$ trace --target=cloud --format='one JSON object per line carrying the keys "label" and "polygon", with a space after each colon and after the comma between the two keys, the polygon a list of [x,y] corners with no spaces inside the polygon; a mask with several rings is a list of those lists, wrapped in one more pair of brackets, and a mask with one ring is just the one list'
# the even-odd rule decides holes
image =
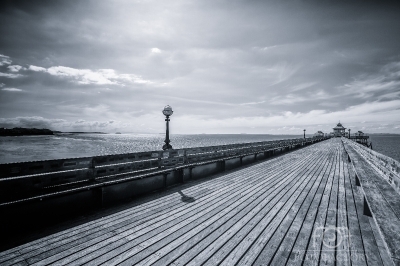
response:
{"label": "cloud", "polygon": [[151,51],[153,54],[157,54],[161,53],[161,50],[158,48],[152,48]]}
{"label": "cloud", "polygon": [[11,65],[7,67],[11,72],[19,72],[19,70],[24,69],[22,66],[16,65]]}
{"label": "cloud", "polygon": [[47,72],[47,69],[42,67],[31,65],[27,68],[30,70],[38,72]]}
{"label": "cloud", "polygon": [[273,46],[258,47],[253,47],[254,50],[262,51],[266,51],[271,49],[279,47],[279,45],[271,45]]}
{"label": "cloud", "polygon": [[83,129],[86,130],[91,129],[91,130],[95,129],[105,130],[107,131],[112,130],[110,131],[114,130],[114,125],[113,125],[115,121],[92,121],[78,120],[69,124],[73,128]]}
{"label": "cloud", "polygon": [[4,83],[0,83],[0,88],[5,86],[5,84]]}
{"label": "cloud", "polygon": [[253,102],[243,103],[239,104],[240,105],[244,106],[245,105],[255,105],[264,103],[267,101],[261,101],[257,102]]}
{"label": "cloud", "polygon": [[400,86],[400,62],[392,62],[385,65],[381,68],[377,74],[369,74],[371,75],[364,74],[357,77],[351,82],[339,87],[341,89],[346,90],[348,94],[352,94],[359,98],[369,99],[376,96],[380,98],[384,98],[397,97],[398,99],[398,94]]}
{"label": "cloud", "polygon": [[16,88],[3,88],[0,90],[7,91],[15,92],[19,92],[23,91],[23,90]]}
{"label": "cloud", "polygon": [[294,92],[294,91],[298,91],[306,89],[311,87],[315,85],[316,84],[318,83],[316,82],[306,82],[308,83],[304,83],[293,86],[291,91]]}
{"label": "cloud", "polygon": [[[217,133],[228,133],[234,131],[257,133],[282,133],[287,132],[287,127],[301,128],[306,127],[310,130],[321,130],[325,132],[330,132],[339,119],[346,126],[351,123],[361,128],[361,122],[367,116],[369,120],[363,128],[368,132],[373,132],[372,124],[377,123],[381,124],[384,123],[394,125],[398,123],[398,111],[400,108],[400,100],[392,100],[394,101],[378,102],[378,101],[351,106],[345,109],[331,112],[323,109],[319,110],[317,109],[306,112],[294,112],[288,111],[268,116],[235,117],[222,119],[218,119],[214,118],[210,119],[202,116],[195,116],[189,115],[174,119],[174,126],[179,132],[188,130],[192,133],[200,132]],[[393,127],[391,132],[395,132]],[[251,128],[255,129],[249,132]],[[384,121],[381,117],[385,117]],[[204,130],[209,128],[209,131]]]}
{"label": "cloud", "polygon": [[47,69],[47,73],[54,76],[69,77],[73,78],[74,79],[80,84],[95,84],[99,85],[108,84],[116,84],[118,83],[112,81],[106,77],[107,76],[100,72],[95,72],[91,70],[87,69],[76,69],[68,67],[60,66],[56,66],[58,67],[51,67]]}
{"label": "cloud", "polygon": [[301,66],[292,64],[285,62],[279,62],[279,63],[268,69],[267,69],[270,74],[271,75],[275,77],[275,81],[271,84],[269,84],[269,86],[273,86],[281,83],[286,81],[294,75],[300,68],[300,67]]}
{"label": "cloud", "polygon": [[9,56],[7,56],[0,54],[0,66],[8,65],[12,63],[12,61]]}
{"label": "cloud", "polygon": [[0,72],[0,77],[12,78],[13,79],[18,78],[24,76],[20,74],[4,73]]}
{"label": "cloud", "polygon": [[96,70],[84,69],[77,69],[69,67],[61,66],[54,66],[46,69],[38,66],[30,65],[28,69],[32,71],[39,72],[44,72],[49,74],[53,76],[57,76],[63,78],[68,78],[75,82],[79,84],[111,85],[117,85],[124,86],[128,83],[149,84],[153,82],[143,79],[140,76],[132,74],[118,74],[115,70],[111,69],[100,69]]}
{"label": "cloud", "polygon": [[[323,90],[319,90],[317,91],[313,91],[305,93],[303,92],[300,94],[291,93],[274,97],[269,101],[270,104],[275,105],[291,105],[297,103],[315,101],[320,101],[333,98],[331,97],[333,96]],[[329,104],[325,106],[336,106],[333,104]]]}
{"label": "cloud", "polygon": [[[6,84],[2,88],[17,88],[30,93],[23,93],[0,91],[0,114],[5,117],[26,116],[56,117],[68,120],[63,125],[79,130],[79,124],[94,128],[111,120],[133,123],[138,127],[143,123],[152,132],[163,132],[164,123],[160,110],[168,103],[176,109],[171,126],[181,133],[190,132],[238,133],[245,132],[267,133],[270,128],[282,134],[318,122],[322,125],[333,123],[340,119],[377,121],[394,120],[395,107],[370,112],[368,108],[381,107],[400,98],[399,88],[398,65],[400,48],[396,41],[400,24],[398,9],[389,5],[346,3],[332,5],[310,1],[299,1],[289,6],[278,1],[236,1],[232,6],[227,0],[219,1],[128,1],[124,0],[117,3],[85,1],[76,4],[65,1],[61,4],[37,5],[26,2],[7,4],[8,8],[0,10],[0,18],[7,23],[0,23],[0,35],[8,37],[2,39],[0,62],[0,82]],[[29,68],[16,72],[11,70],[11,64]],[[183,119],[182,114],[190,115],[193,121]],[[79,118],[87,122],[74,124]],[[139,114],[133,114],[137,110],[144,110]],[[158,113],[151,117],[153,111]]]}

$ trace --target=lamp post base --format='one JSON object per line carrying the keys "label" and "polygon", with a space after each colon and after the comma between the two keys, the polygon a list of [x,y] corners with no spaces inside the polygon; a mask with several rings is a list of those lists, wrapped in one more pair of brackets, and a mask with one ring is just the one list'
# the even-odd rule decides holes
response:
{"label": "lamp post base", "polygon": [[162,148],[163,150],[167,150],[172,149],[172,147],[169,143],[165,143],[167,144],[164,144]]}

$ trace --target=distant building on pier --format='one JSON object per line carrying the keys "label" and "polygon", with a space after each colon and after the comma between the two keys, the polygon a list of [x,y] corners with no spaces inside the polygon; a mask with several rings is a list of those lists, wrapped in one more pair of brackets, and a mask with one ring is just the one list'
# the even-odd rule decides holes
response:
{"label": "distant building on pier", "polygon": [[361,131],[356,132],[354,135],[357,136],[364,136],[364,133]]}
{"label": "distant building on pier", "polygon": [[[333,133],[332,131],[329,135],[332,137],[345,137],[368,147],[372,147],[372,145],[368,143],[369,136],[365,134],[365,133],[361,131],[357,131],[356,133],[352,134],[349,133],[351,132],[345,132],[346,128],[339,122],[333,129]],[[318,132],[313,135],[315,135],[321,131],[318,131]]]}
{"label": "distant building on pier", "polygon": [[333,128],[334,132],[333,130],[333,136],[336,137],[342,137],[343,135],[343,137],[346,135],[345,132],[346,127],[345,129],[340,122],[339,122],[336,127]]}
{"label": "distant building on pier", "polygon": [[325,134],[321,131],[317,131],[319,132],[314,133],[314,137],[324,137]]}

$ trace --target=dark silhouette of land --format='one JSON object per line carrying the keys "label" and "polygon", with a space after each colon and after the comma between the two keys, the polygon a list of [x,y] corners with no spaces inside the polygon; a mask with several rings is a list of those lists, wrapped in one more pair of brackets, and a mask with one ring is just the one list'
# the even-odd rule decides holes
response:
{"label": "dark silhouette of land", "polygon": [[23,128],[17,127],[15,128],[10,129],[4,128],[0,128],[0,136],[14,136],[33,135],[51,135],[55,134],[51,130],[47,129],[27,128]]}
{"label": "dark silhouette of land", "polygon": [[71,132],[51,131],[53,130],[42,128],[44,129],[30,128],[26,128],[17,127],[10,129],[4,128],[0,128],[0,136],[16,136],[37,135],[44,135],[65,134],[106,134],[108,133],[100,132]]}

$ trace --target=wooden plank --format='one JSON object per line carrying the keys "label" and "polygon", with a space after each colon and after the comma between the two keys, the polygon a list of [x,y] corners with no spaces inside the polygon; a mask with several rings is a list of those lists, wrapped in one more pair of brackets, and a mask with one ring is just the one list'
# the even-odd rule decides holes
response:
{"label": "wooden plank", "polygon": [[261,237],[261,236],[252,244],[251,249],[248,250],[246,254],[242,257],[239,263],[241,264],[252,263],[259,255],[259,247],[264,247],[268,241],[268,237],[269,238],[271,233],[270,232],[269,230],[265,230],[265,235]]}
{"label": "wooden plank", "polygon": [[[312,243],[309,243],[307,250],[312,250],[314,257],[306,256],[303,262],[307,265],[317,265],[323,260],[328,263],[329,261],[326,257],[322,258],[322,254],[324,247],[324,238],[327,219],[329,219],[330,210],[328,209],[332,202],[332,198],[335,197],[334,190],[338,180],[336,173],[337,164],[338,164],[339,155],[335,153],[335,164],[330,173],[332,179],[332,183],[330,183],[327,191],[325,191],[324,199],[320,205],[318,209],[318,213],[316,219],[314,223],[312,237]],[[326,252],[325,251],[326,256],[332,255]]]}
{"label": "wooden plank", "polygon": [[370,221],[371,228],[373,232],[379,250],[379,254],[381,258],[383,266],[393,266],[394,264],[392,259],[380,234],[379,229],[376,224],[373,218],[372,217],[368,217],[369,223]]}
{"label": "wooden plank", "polygon": [[[36,248],[37,247],[37,243],[35,243],[34,247]],[[58,241],[58,239],[55,240]],[[214,189],[214,186],[213,187]],[[68,235],[69,235],[69,234],[68,233]]]}
{"label": "wooden plank", "polygon": [[[148,265],[153,263],[161,257],[165,255],[171,251],[177,246],[184,242],[186,242],[189,238],[198,233],[197,228],[193,228],[189,234],[185,234],[185,236],[174,243],[176,245],[170,244],[162,250],[161,249],[152,254],[154,255],[149,257],[137,264],[138,265]],[[263,204],[254,205],[258,202],[254,200],[260,197],[253,194],[253,195],[249,197],[248,202],[243,204],[245,208],[251,204],[250,211],[247,215],[242,217],[235,225],[240,224],[240,220],[247,219],[258,212],[263,206]],[[265,197],[265,189],[264,191],[264,197],[262,197],[261,195],[261,199],[264,198],[264,204],[271,201],[271,196],[273,195],[268,195],[267,200]],[[135,264],[138,262],[130,259],[123,262],[126,265]],[[236,208],[230,212],[236,216],[239,212],[240,209]],[[233,217],[225,215],[222,217],[224,221]],[[207,225],[201,224],[208,227],[213,224],[211,220]],[[214,217],[212,220],[218,221],[222,219],[218,219],[214,220]],[[277,189],[275,189],[272,194],[274,194]],[[152,253],[153,252],[157,249],[153,249]],[[139,260],[142,254],[137,254],[140,255]],[[273,199],[277,198],[275,196]],[[165,242],[169,242],[168,240]]]}
{"label": "wooden plank", "polygon": [[[144,223],[134,229],[135,233],[139,236],[144,234],[146,231],[150,231],[161,224],[167,223],[165,222],[169,220],[171,220],[170,224],[173,225],[173,221],[176,217],[171,216],[167,218],[162,221],[157,223],[156,224],[154,220],[152,220],[146,223]],[[84,245],[79,245],[77,246],[67,250],[64,252],[57,252],[57,254],[40,262],[40,263],[44,263],[56,260],[67,254],[65,253],[74,253],[80,248],[84,248]],[[128,235],[133,233],[132,230],[129,230],[125,232],[123,236],[126,237]],[[182,217],[184,213],[189,211],[190,209],[184,211],[180,213]],[[140,228],[144,229],[140,232],[138,232],[139,228]],[[120,232],[117,230],[113,230],[117,233]],[[182,222],[186,222],[189,220],[186,220]],[[159,219],[160,219],[164,217],[159,217]],[[183,220],[183,217],[180,218]],[[172,215],[171,213],[169,216]],[[195,212],[198,213],[198,211]],[[88,245],[88,243],[85,244]]]}
{"label": "wooden plank", "polygon": [[[46,254],[41,254],[40,256],[36,256],[34,260],[33,258],[32,261],[38,260],[44,256],[51,254],[60,252],[61,249],[60,248],[56,250],[48,250],[51,247],[47,246],[47,248],[46,246],[47,252]],[[97,236],[92,234],[89,236],[91,237],[81,238],[80,239],[81,242],[87,242],[85,241],[89,240],[95,236]],[[53,245],[58,246],[63,243],[62,241],[59,241]],[[29,254],[25,254],[31,256],[35,254],[31,253]],[[65,241],[72,240],[69,238],[67,238]],[[36,252],[41,252],[40,248],[39,250],[36,250]],[[64,247],[65,250],[68,247]],[[113,230],[116,230],[114,227]]]}
{"label": "wooden plank", "polygon": [[[164,265],[172,263],[173,260],[182,255],[179,261],[174,261],[173,264],[187,264],[188,261],[199,252],[210,245],[214,240],[218,238],[229,228],[250,211],[253,210],[252,205],[248,205],[245,209],[238,210],[236,215],[228,219],[228,217],[223,220],[219,220],[216,225],[215,223],[199,231],[191,232],[195,235],[193,237],[177,246],[173,245],[168,245],[163,248],[163,251],[160,250],[161,254],[165,255],[159,260],[154,265]],[[260,203],[259,203],[262,198],[254,198],[254,204],[258,204],[265,205],[270,201],[268,196]],[[274,195],[279,192],[275,189],[272,193]],[[165,254],[167,251],[164,250],[172,250],[172,252]],[[292,173],[296,172],[293,169]]]}
{"label": "wooden plank", "polygon": [[[265,208],[264,206],[268,204],[272,207],[274,202],[275,202],[282,196],[276,196],[287,193],[287,187],[290,183],[293,187],[294,183],[292,182],[299,182],[293,176],[289,178],[292,179],[289,184],[281,186],[280,190],[274,189],[272,193],[256,198],[252,197],[251,200],[252,200],[251,205],[248,205],[245,209],[239,210],[237,209],[233,211],[234,217],[225,216],[223,220],[228,221],[217,228],[210,226],[203,230],[204,231],[209,232],[211,230],[212,234],[208,234],[207,237],[210,241],[202,241],[202,246],[204,247],[209,246],[209,242],[214,243],[216,239],[222,239],[221,233],[226,232],[223,234],[230,234],[226,229],[233,230],[232,228],[236,226],[240,228],[242,223],[247,220],[248,221],[252,216],[259,215],[260,209]],[[160,258],[156,256],[163,255],[160,257],[167,255],[172,250],[177,256],[181,252],[176,252],[176,245],[181,245],[180,248],[182,251],[187,248],[194,245],[197,250],[200,249],[199,245],[200,245],[198,237],[194,239],[194,242],[191,238],[190,245],[187,240],[181,240],[184,244],[178,242],[174,245],[167,245],[164,249],[160,250],[154,255],[140,262],[139,265],[145,265],[149,263],[153,263]],[[188,236],[191,237],[199,233],[196,229]],[[158,264],[171,263],[171,256],[168,257],[169,262],[163,261]],[[186,264],[186,262],[179,261],[173,263],[180,264]],[[186,254],[186,257],[190,258],[190,255]],[[253,206],[257,203],[256,207]],[[218,231],[212,231],[213,229]],[[134,261],[128,261],[129,263]],[[273,197],[271,200],[271,195]],[[217,232],[220,234],[215,234]]]}
{"label": "wooden plank", "polygon": [[[303,183],[308,182],[304,189],[296,199],[295,194],[292,195],[290,200],[295,200],[290,210],[284,218],[282,222],[265,244],[264,246],[259,246],[253,245],[261,250],[257,256],[256,260],[251,264],[262,265],[266,265],[271,263],[270,261],[279,247],[280,250],[280,245],[282,240],[286,234],[289,228],[298,214],[302,206],[309,207],[312,197],[307,197],[309,193],[314,194],[316,189],[319,185],[322,177],[321,173],[326,165],[327,161],[327,154],[321,156],[320,160],[315,162],[317,163],[314,167],[304,174],[305,179],[301,179]],[[250,261],[243,261],[246,263],[250,263]],[[216,253],[213,257],[217,257]],[[303,211],[303,212],[305,216],[305,211]],[[297,191],[300,187],[296,189]]]}
{"label": "wooden plank", "polygon": [[[284,265],[289,258],[292,249],[298,234],[300,230],[303,223],[307,216],[307,214],[314,205],[316,201],[318,201],[326,184],[327,180],[327,176],[326,172],[330,170],[331,164],[329,157],[332,152],[331,150],[327,150],[327,157],[323,163],[323,167],[320,172],[318,177],[320,180],[319,182],[315,182],[312,192],[306,199],[301,206],[292,223],[287,231],[278,229],[277,243],[281,239],[280,243],[277,244],[278,248],[276,249],[272,260],[267,262],[273,265]],[[261,253],[258,258],[258,259],[264,260],[265,256]],[[268,245],[263,250],[270,246]]]}
{"label": "wooden plank", "polygon": [[[315,204],[308,214],[302,225],[301,229],[294,245],[291,253],[290,258],[287,262],[288,265],[302,265],[306,260],[309,264],[317,262],[318,264],[320,252],[320,247],[319,243],[314,242],[314,231],[315,227],[320,227],[322,222],[321,220],[325,217],[327,205],[333,180],[333,169],[336,163],[336,152],[333,156],[332,154],[330,160],[331,168],[327,173],[328,177],[327,182],[325,186],[322,191],[317,191],[317,197],[320,198],[320,202],[316,201]],[[324,144],[334,145],[333,142],[335,140],[329,140],[329,142]]]}
{"label": "wooden plank", "polygon": [[[35,248],[38,244],[36,241],[34,244]],[[47,237],[45,240],[46,242],[50,240]],[[240,174],[243,170],[239,171],[236,173]],[[210,181],[208,182],[203,183],[206,185],[210,182],[212,181]],[[92,223],[89,223],[88,226],[92,226]],[[55,237],[55,241],[58,241],[57,237],[56,239]],[[188,193],[190,193],[189,189],[187,192]],[[282,158],[282,160],[285,160],[285,158]],[[142,207],[147,207],[145,206],[139,206]],[[215,188],[215,186],[211,187],[214,188]],[[158,201],[157,204],[160,204]],[[111,218],[114,219],[114,217]],[[73,235],[72,233],[71,237]],[[273,162],[272,160],[271,163]],[[186,191],[185,192],[186,194]]]}
{"label": "wooden plank", "polygon": [[337,265],[351,265],[350,254],[350,242],[349,244],[350,237],[349,230],[349,226],[347,222],[347,218],[346,195],[346,190],[344,182],[345,175],[344,170],[345,151],[342,145],[339,145],[340,154],[339,165],[339,176],[338,199],[337,212],[336,237],[337,239],[335,244],[336,248],[335,253],[335,260]]}
{"label": "wooden plank", "polygon": [[[329,203],[327,213],[325,220],[325,224],[322,229],[324,231],[322,235],[322,242],[320,258],[320,263],[326,265],[334,265],[336,257],[335,250],[337,243],[338,237],[345,234],[347,229],[343,228],[339,228],[336,226],[337,222],[337,212],[338,196],[338,192],[340,164],[341,158],[339,151],[337,161],[335,167],[333,184],[330,193]],[[338,152],[340,148],[339,143],[337,145]]]}
{"label": "wooden plank", "polygon": [[[56,262],[58,258],[63,258],[62,257],[62,255],[58,255],[58,257],[56,255],[56,258],[54,257],[51,259],[47,261],[51,261],[53,259],[57,259],[55,260]],[[110,233],[108,236],[111,237],[117,236]],[[80,240],[85,239],[87,240],[89,238],[84,238],[84,237]],[[40,251],[40,248],[39,248],[36,250]],[[119,228],[122,230],[124,229],[121,229],[121,227],[117,227]],[[89,231],[91,230],[87,230],[83,232]],[[44,241],[43,241],[40,243],[44,243]],[[60,250],[55,249],[55,250],[59,251]],[[125,231],[127,230],[123,231],[123,232],[127,232]],[[79,242],[75,242],[76,244]],[[68,252],[72,252],[70,251],[72,250],[68,251]],[[277,167],[279,164],[278,162]],[[71,249],[76,248],[74,247]],[[88,229],[87,226],[86,229]],[[42,253],[41,253],[39,254],[44,254]],[[39,259],[38,263],[40,261]],[[47,255],[49,254],[48,252]],[[1,254],[0,257],[1,259]],[[59,236],[61,236],[60,234]],[[53,237],[52,239],[54,239]],[[45,244],[44,246],[46,246]],[[52,252],[54,252],[53,250]],[[34,259],[33,261],[35,261]],[[165,223],[164,224],[165,226]],[[114,223],[114,225],[115,225],[115,224]],[[126,229],[126,228],[125,227],[125,229]],[[76,231],[75,230],[75,232],[76,232]],[[65,235],[66,235],[66,234],[65,233]],[[106,237],[106,239],[107,239],[107,238]],[[96,241],[97,241],[97,240],[96,239]],[[55,242],[54,241],[54,243],[55,243]],[[90,245],[90,244],[89,243],[89,245]],[[78,246],[79,246],[79,245],[78,244]],[[77,246],[76,245],[76,247],[77,247]],[[76,250],[77,249],[75,249],[75,250]],[[10,252],[10,254],[11,254],[11,253]],[[65,255],[65,254],[64,253],[64,255]],[[72,261],[72,260],[71,259],[71,261]],[[45,262],[45,261],[44,260],[44,262]]]}
{"label": "wooden plank", "polygon": [[[126,247],[122,250],[120,249],[117,251],[121,254],[115,258],[115,254],[110,254],[114,257],[113,260],[108,260],[107,263],[115,263],[120,262],[141,251],[149,246],[154,242],[152,241],[158,240],[158,238],[154,239],[155,238],[151,239],[150,238],[150,243],[148,242],[144,243],[142,240],[138,239],[134,240],[136,241],[129,244],[131,245]],[[229,204],[222,210],[225,212],[230,210],[234,210],[238,203],[239,202],[236,202],[232,205],[228,200],[227,204]],[[170,231],[166,231],[165,229],[161,228],[159,228],[161,235],[155,235],[155,237],[160,237],[163,235],[167,235],[172,232]],[[239,192],[243,194],[239,194],[241,195],[246,195],[253,191],[254,191],[254,187],[251,186],[247,188],[248,193]],[[103,257],[101,261],[96,260],[89,262],[92,263],[97,264],[100,262],[105,262],[105,259],[104,261]],[[224,197],[223,200],[218,202],[218,206],[219,205],[225,201]],[[197,219],[196,222],[201,222],[201,220]],[[235,192],[234,195],[237,195],[237,192]],[[137,243],[141,243],[138,246]],[[106,258],[107,260],[107,256],[105,256]],[[171,231],[173,232],[176,230]],[[127,252],[124,251],[129,251]]]}
{"label": "wooden plank", "polygon": [[348,163],[347,155],[343,156],[343,160],[345,179],[346,198],[347,216],[348,229],[350,237],[349,246],[350,254],[350,258],[352,265],[366,265],[366,260],[364,248],[359,221],[358,218],[358,213],[356,205],[356,200],[354,194],[358,193],[357,188],[352,185],[355,184],[354,173],[352,172]]}

